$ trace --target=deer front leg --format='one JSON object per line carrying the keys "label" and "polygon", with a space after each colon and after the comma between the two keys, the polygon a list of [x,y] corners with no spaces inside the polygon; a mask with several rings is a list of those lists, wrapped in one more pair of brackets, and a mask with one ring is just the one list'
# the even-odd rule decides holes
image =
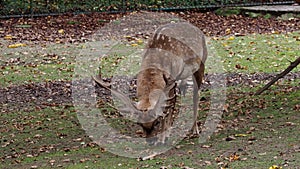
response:
{"label": "deer front leg", "polygon": [[166,122],[163,122],[162,131],[163,132],[159,134],[158,139],[155,145],[161,144],[161,145],[165,144],[167,140],[165,139],[168,137],[167,133],[168,135],[167,130],[168,130],[166,124]]}
{"label": "deer front leg", "polygon": [[165,118],[161,119],[162,126],[161,130],[162,132],[158,135],[158,139],[156,143],[157,144],[162,144],[162,145],[166,143],[167,142],[169,137],[170,137],[171,128],[172,124],[172,120],[173,112],[169,112],[169,113]]}

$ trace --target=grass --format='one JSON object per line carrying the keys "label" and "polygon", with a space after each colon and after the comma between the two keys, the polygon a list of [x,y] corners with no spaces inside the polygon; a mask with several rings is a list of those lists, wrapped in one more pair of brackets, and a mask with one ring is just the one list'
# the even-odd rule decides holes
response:
{"label": "grass", "polygon": [[47,46],[36,46],[29,45],[25,47],[11,49],[5,47],[0,50],[0,58],[1,72],[0,85],[4,87],[11,85],[19,85],[30,82],[42,82],[52,80],[71,80],[74,71],[75,55],[80,50],[80,46],[75,46],[56,44],[52,44]]}
{"label": "grass", "polygon": [[14,85],[35,82],[44,82],[54,80],[71,80],[73,75],[69,72],[73,72],[74,66],[75,65],[69,64],[71,65],[64,64],[66,65],[60,64],[47,64],[45,65],[37,65],[32,67],[30,66],[15,66],[5,67],[5,68],[1,70],[4,72],[2,72],[5,78],[1,79],[0,78],[0,83],[4,86],[8,86],[13,83]]}
{"label": "grass", "polygon": [[[255,98],[249,96],[243,99],[249,102],[256,101],[256,106],[248,105],[240,105],[239,99],[229,97],[227,101],[231,106],[229,112],[240,108],[253,110],[250,115],[225,115],[229,117],[223,119],[230,121],[240,118],[252,118],[248,121],[239,120],[240,124],[233,127],[229,126],[233,122],[225,122],[228,126],[223,130],[214,135],[205,145],[212,145],[208,148],[204,148],[197,143],[197,139],[187,140],[182,141],[180,149],[173,149],[166,153],[152,160],[137,162],[137,159],[130,159],[123,157],[118,157],[106,151],[97,145],[91,144],[78,122],[73,108],[59,107],[46,108],[41,111],[21,112],[9,112],[1,114],[1,133],[0,135],[2,148],[1,152],[7,156],[17,154],[18,156],[14,158],[8,159],[2,162],[2,166],[14,166],[24,168],[28,168],[35,165],[44,168],[50,168],[54,166],[62,166],[65,168],[79,168],[88,166],[90,168],[156,168],[164,166],[172,165],[172,168],[181,168],[180,166],[198,167],[203,165],[207,168],[217,168],[217,163],[214,158],[220,158],[221,162],[228,163],[231,168],[243,168],[250,166],[257,168],[265,168],[275,164],[282,165],[287,157],[290,167],[298,165],[299,155],[293,153],[291,148],[298,144],[298,140],[299,116],[297,116],[298,111],[293,110],[294,102],[289,102],[279,107],[274,107],[273,104],[281,104],[286,99],[296,101],[299,96],[299,92],[292,91],[287,93],[278,95],[273,92]],[[236,151],[242,160],[238,160],[229,162],[227,158]],[[237,137],[232,141],[223,141],[226,137],[235,135],[236,134],[246,134],[246,137]],[[265,99],[265,109],[254,108],[261,104],[257,101],[261,97]],[[256,137],[252,144],[248,144],[248,139],[252,136]],[[280,155],[281,151],[291,151],[290,153],[284,152],[285,156]],[[255,127],[255,129],[249,133],[251,127]],[[289,125],[288,121],[296,124],[294,125]],[[231,89],[230,93],[234,93],[234,89]]]}
{"label": "grass", "polygon": [[[223,38],[217,38],[210,41],[217,51],[216,55],[221,57],[223,62],[224,67],[226,72],[237,72],[252,73],[259,72],[272,73],[280,71],[285,69],[289,65],[289,61],[294,61],[300,54],[298,47],[300,43],[299,39],[300,33],[298,32],[283,34],[277,34],[275,31],[274,34],[266,35],[262,35],[256,34],[247,36],[235,37],[234,36]],[[300,68],[296,68],[292,71],[298,72]]]}
{"label": "grass", "polygon": [[[298,87],[300,81],[298,79],[291,81],[281,80],[262,95],[255,96],[251,94],[264,84],[260,84],[252,87],[240,85],[227,88],[227,99],[228,111],[224,112],[220,130],[216,133],[205,144],[198,144],[198,138],[180,141],[179,147],[170,150],[163,154],[156,157],[152,160],[142,161],[135,159],[120,157],[108,152],[100,145],[96,145],[85,133],[77,118],[74,108],[62,105],[58,106],[51,106],[41,109],[35,109],[34,104],[30,110],[17,110],[11,111],[1,110],[0,119],[0,154],[1,168],[32,168],[36,167],[43,168],[124,168],[159,168],[163,166],[170,168],[182,168],[186,166],[194,168],[267,168],[273,165],[286,166],[283,168],[297,168],[300,161],[299,148],[299,111],[298,107],[300,95]],[[210,42],[216,50],[215,54],[221,58],[225,72],[233,73],[237,72],[249,74],[259,72],[274,73],[282,71],[289,65],[289,61],[299,57],[299,32],[284,34],[256,35],[237,37],[214,38]],[[0,57],[1,71],[0,84],[3,88],[12,85],[21,85],[28,82],[43,82],[47,80],[71,80],[74,72],[76,57],[86,45],[81,44],[77,45],[50,45],[45,47],[39,52],[34,52],[36,48],[28,46],[23,48],[2,50]],[[139,48],[124,45],[108,46],[115,49],[109,52],[108,57],[102,59],[100,65],[102,73],[107,77],[111,76],[117,71],[122,71],[118,65],[131,65],[126,73],[131,72],[136,72],[138,67],[138,59],[127,60],[125,56],[129,55],[136,56],[133,51]],[[209,105],[209,101],[202,101],[200,105],[200,122],[204,122],[206,109]],[[115,121],[111,118],[112,125],[119,127],[125,134],[128,130],[122,130],[122,125],[126,126],[126,122]],[[208,73],[212,68],[214,63],[208,60]],[[200,94],[209,99],[210,90]],[[20,58],[20,61],[12,62],[15,58]],[[229,137],[235,137],[230,141],[225,140]],[[299,72],[299,68],[295,68],[294,72]]]}
{"label": "grass", "polygon": [[[75,63],[75,58],[79,56],[89,57],[89,54],[85,54],[86,47],[95,46],[99,46],[105,50],[111,48],[107,53],[107,57],[103,57],[99,63],[92,63],[101,68],[101,73],[108,78],[117,73],[123,73],[125,74],[137,72],[139,67],[139,58],[141,53],[139,50],[144,46],[135,47],[119,44],[111,46],[101,47],[101,44],[97,45],[97,42],[83,45],[77,45],[65,44],[67,45],[53,44],[42,47],[30,46],[13,49],[2,49],[0,57],[1,70],[0,86],[8,86],[11,84],[20,84],[32,81],[35,82],[49,80],[71,80],[74,72]],[[211,52],[207,64],[207,71],[213,71],[215,62],[213,58],[218,57],[222,58],[220,62],[224,68],[223,72],[229,72],[254,73],[258,72],[277,73],[283,70],[289,65],[289,61],[294,61],[300,54],[298,47],[300,44],[299,38],[300,34],[299,32],[285,34],[253,35],[238,37],[217,38],[209,40],[210,46],[214,47]],[[298,72],[300,68],[295,68],[292,72]],[[17,63],[13,62],[15,59],[21,59]],[[99,55],[95,51],[95,55]],[[128,60],[126,56],[130,56]]]}

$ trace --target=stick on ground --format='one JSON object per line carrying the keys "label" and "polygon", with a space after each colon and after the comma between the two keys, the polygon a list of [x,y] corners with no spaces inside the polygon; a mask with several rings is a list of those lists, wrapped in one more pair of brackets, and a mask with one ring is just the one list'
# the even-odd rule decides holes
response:
{"label": "stick on ground", "polygon": [[299,57],[293,62],[291,62],[291,63],[284,71],[279,74],[271,81],[262,88],[255,93],[255,95],[259,95],[260,94],[267,89],[273,84],[281,78],[283,77],[296,67],[297,67],[298,64],[299,66],[300,61],[300,57]]}

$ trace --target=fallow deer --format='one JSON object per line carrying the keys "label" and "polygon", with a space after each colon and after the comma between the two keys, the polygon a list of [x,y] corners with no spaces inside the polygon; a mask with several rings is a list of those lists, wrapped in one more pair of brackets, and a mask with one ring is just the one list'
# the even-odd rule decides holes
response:
{"label": "fallow deer", "polygon": [[[126,111],[137,115],[137,120],[142,127],[146,135],[147,141],[153,142],[152,138],[158,133],[160,127],[163,132],[170,128],[172,115],[167,116],[166,112],[168,108],[166,102],[170,101],[175,102],[172,98],[176,97],[174,88],[177,83],[179,83],[179,89],[184,96],[187,83],[187,78],[192,77],[193,81],[193,125],[192,130],[193,134],[199,134],[197,123],[198,112],[199,88],[204,79],[204,66],[207,56],[207,49],[204,35],[197,27],[185,22],[173,23],[165,25],[157,29],[149,41],[146,50],[142,57],[141,69],[137,76],[137,96],[139,101],[136,105],[131,103],[130,99],[116,91],[111,91],[126,104],[126,108],[122,111]],[[158,142],[164,143],[166,138],[166,133],[158,138]],[[93,78],[97,83],[107,88],[104,84],[102,80],[98,78]]]}

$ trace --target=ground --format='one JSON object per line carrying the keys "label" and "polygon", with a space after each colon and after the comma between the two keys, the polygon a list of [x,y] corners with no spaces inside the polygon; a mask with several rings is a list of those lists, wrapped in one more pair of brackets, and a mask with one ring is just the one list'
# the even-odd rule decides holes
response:
{"label": "ground", "polygon": [[[266,18],[262,16],[252,17],[241,15],[220,16],[212,12],[205,13],[197,12],[179,12],[166,14],[171,20],[165,20],[158,24],[174,20],[178,17],[185,19],[197,26],[211,39],[210,43],[215,44],[215,49],[223,59],[227,77],[227,99],[222,121],[218,126],[217,132],[204,144],[198,143],[198,138],[182,140],[176,147],[150,160],[142,161],[117,156],[108,152],[100,145],[95,144],[85,133],[78,120],[72,103],[71,90],[75,59],[75,53],[85,47],[83,42],[92,43],[94,37],[96,40],[119,39],[127,42],[130,49],[138,45],[139,40],[146,41],[156,27],[145,25],[122,25],[127,20],[122,16],[135,15],[146,15],[144,13],[79,15],[75,16],[67,15],[54,17],[34,18],[18,18],[1,20],[0,36],[1,54],[0,102],[1,106],[0,124],[1,154],[0,152],[1,168],[151,168],[268,168],[275,164],[286,168],[299,168],[300,158],[299,132],[300,125],[299,106],[299,67],[260,96],[254,96],[255,91],[276,74],[288,66],[289,62],[298,57],[300,19],[296,18],[285,20],[276,15]],[[203,123],[209,106],[210,90],[209,80],[212,75],[208,71],[206,75],[206,83],[202,86],[199,123]],[[109,93],[103,89],[96,87],[97,92],[101,98],[105,96],[109,97]],[[27,44],[23,47],[12,48],[16,43]],[[108,118],[114,119],[115,114],[109,114]],[[96,32],[101,36],[92,36]],[[123,58],[119,55],[117,60]]]}

